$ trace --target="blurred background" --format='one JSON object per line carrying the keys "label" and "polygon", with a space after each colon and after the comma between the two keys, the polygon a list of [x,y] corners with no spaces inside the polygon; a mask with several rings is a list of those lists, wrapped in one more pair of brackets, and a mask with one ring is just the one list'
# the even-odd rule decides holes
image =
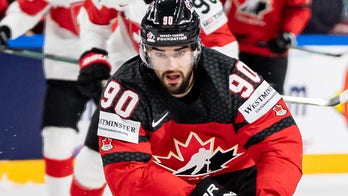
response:
{"label": "blurred background", "polygon": [[[38,24],[30,33],[9,42],[9,46],[17,51],[9,55],[8,51],[0,50],[0,171],[0,195],[44,195],[44,164],[42,158],[42,147],[40,131],[41,118],[44,94],[46,89],[41,57],[43,40],[42,24]],[[304,143],[304,150],[303,167],[304,175],[299,185],[295,195],[347,195],[348,173],[348,103],[333,107],[315,106],[296,104],[288,104],[301,130]],[[325,99],[330,98],[348,88],[348,0],[343,0],[343,11],[340,15],[338,21],[331,21],[329,25],[319,30],[309,25],[302,35],[296,38],[298,48],[290,49],[289,60],[289,66],[285,86],[285,95]],[[87,127],[95,106],[91,101],[87,106],[79,125],[81,131],[80,136],[76,143],[76,152],[78,152],[83,142]],[[330,14],[329,10],[323,5],[317,11],[319,18],[324,18],[322,12]],[[333,8],[333,13],[337,12],[337,8]],[[313,0],[313,2],[320,2],[319,0]],[[316,15],[312,15],[314,21]],[[332,1],[321,1],[327,3]]]}

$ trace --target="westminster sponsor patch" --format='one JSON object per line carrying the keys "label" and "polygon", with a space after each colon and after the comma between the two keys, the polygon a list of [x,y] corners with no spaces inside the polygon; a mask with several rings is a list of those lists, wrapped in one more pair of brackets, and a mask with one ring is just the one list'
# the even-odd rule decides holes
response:
{"label": "westminster sponsor patch", "polygon": [[98,127],[98,136],[101,136],[114,139],[125,141],[133,143],[138,143],[140,126],[140,122],[124,119],[115,114],[101,111],[100,112]]}
{"label": "westminster sponsor patch", "polygon": [[280,94],[272,87],[265,81],[263,81],[261,85],[257,88],[244,104],[241,105],[238,110],[244,117],[249,123],[251,123],[255,121],[274,107],[274,106],[281,98]]}

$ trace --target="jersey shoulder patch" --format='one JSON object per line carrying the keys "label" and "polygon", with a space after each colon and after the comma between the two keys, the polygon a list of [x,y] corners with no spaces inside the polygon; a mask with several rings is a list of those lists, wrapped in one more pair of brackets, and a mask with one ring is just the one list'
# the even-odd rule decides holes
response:
{"label": "jersey shoulder patch", "polygon": [[201,25],[202,28],[207,35],[210,34],[215,31],[222,26],[228,22],[227,17],[223,9],[223,7],[220,1],[200,0],[202,1],[193,1],[193,5],[194,5],[196,11],[200,17]]}
{"label": "jersey shoulder patch", "polygon": [[100,111],[99,117],[98,130],[98,136],[101,136],[114,139],[125,141],[133,143],[138,143],[139,141],[140,122],[135,121],[131,120],[123,119],[119,116],[116,114]]}
{"label": "jersey shoulder patch", "polygon": [[274,107],[275,104],[281,99],[281,95],[271,86],[265,81],[263,81],[255,90],[252,94],[238,109],[238,110],[244,117],[249,123],[251,123],[255,121],[265,114]]}

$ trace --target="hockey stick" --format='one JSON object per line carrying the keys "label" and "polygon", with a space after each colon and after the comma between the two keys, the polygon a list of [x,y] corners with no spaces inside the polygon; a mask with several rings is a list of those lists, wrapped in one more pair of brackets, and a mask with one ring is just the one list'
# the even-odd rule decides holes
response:
{"label": "hockey stick", "polygon": [[344,90],[344,91],[333,97],[328,99],[312,98],[301,97],[285,96],[284,95],[282,96],[285,101],[286,102],[290,103],[303,104],[318,106],[335,106],[341,104],[342,104],[348,101],[348,89]]}
{"label": "hockey stick", "polygon": [[[294,49],[310,53],[322,55],[334,57],[340,57],[346,54],[348,54],[348,52],[338,53],[332,53],[321,51],[310,49],[305,47],[295,46],[290,46],[291,49]],[[257,45],[263,47],[267,47],[267,42],[261,42],[257,43]]]}
{"label": "hockey stick", "polygon": [[347,52],[341,53],[331,53],[322,51],[314,50],[308,48],[296,46],[291,46],[292,49],[300,50],[302,51],[311,53],[316,54],[328,56],[335,57],[340,57],[346,54],[347,54]]}
{"label": "hockey stick", "polygon": [[16,49],[15,49],[2,46],[0,48],[0,52],[13,55],[31,58],[36,59],[40,59],[38,60],[45,59],[49,59],[64,62],[77,64],[78,62],[78,60],[72,58],[59,56],[51,54],[45,54],[43,53],[30,50]]}

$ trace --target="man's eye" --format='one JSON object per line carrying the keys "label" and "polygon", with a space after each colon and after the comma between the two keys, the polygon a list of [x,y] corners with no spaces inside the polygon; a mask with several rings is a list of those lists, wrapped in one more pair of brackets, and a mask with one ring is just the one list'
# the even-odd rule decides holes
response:
{"label": "man's eye", "polygon": [[183,50],[175,52],[174,56],[177,57],[183,56],[185,53],[185,52],[186,51]]}
{"label": "man's eye", "polygon": [[165,53],[161,52],[157,52],[155,53],[157,57],[165,57],[166,56]]}

